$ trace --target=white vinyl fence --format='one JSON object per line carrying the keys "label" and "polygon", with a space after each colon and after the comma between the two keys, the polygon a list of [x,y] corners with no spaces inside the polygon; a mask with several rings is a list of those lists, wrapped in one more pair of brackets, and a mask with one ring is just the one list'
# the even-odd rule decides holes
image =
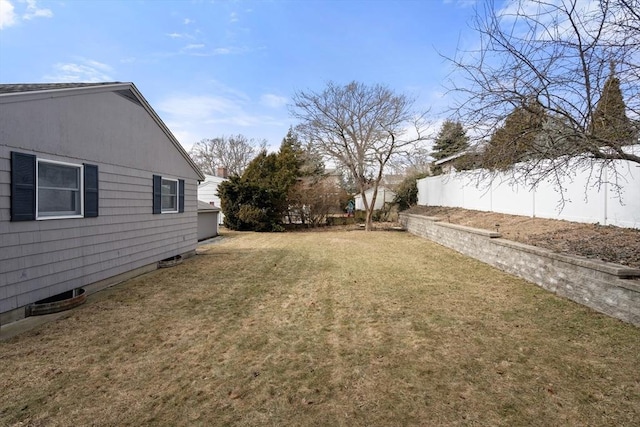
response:
{"label": "white vinyl fence", "polygon": [[[489,178],[487,171],[457,172],[418,180],[418,204],[426,206],[445,206],[534,217],[547,218],[632,228],[640,228],[640,165],[627,161],[617,161],[615,167],[616,173],[609,167],[603,168],[600,176],[600,166],[587,170],[576,171],[563,179],[561,185],[564,190],[564,204],[558,185],[548,181],[541,182],[533,189],[526,185],[515,183],[512,173],[499,173]],[[593,176],[595,170],[599,176]]]}

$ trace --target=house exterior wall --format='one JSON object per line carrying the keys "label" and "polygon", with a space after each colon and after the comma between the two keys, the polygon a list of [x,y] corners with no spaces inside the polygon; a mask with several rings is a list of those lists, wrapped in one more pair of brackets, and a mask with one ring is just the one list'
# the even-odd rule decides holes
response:
{"label": "house exterior wall", "polygon": [[[374,210],[378,210],[382,209],[385,203],[389,203],[393,201],[396,195],[396,193],[390,190],[385,187],[379,187],[374,208]],[[361,194],[359,194],[354,197],[355,201],[355,209],[357,210],[364,211],[365,209]],[[366,198],[368,203],[371,203],[372,198],[374,193],[373,188],[365,191]]]}
{"label": "house exterior wall", "polygon": [[[228,179],[214,176],[206,175],[205,177],[205,181],[201,183],[198,187],[197,192],[198,196],[198,200],[205,202],[209,204],[214,201],[214,207],[221,208],[221,200],[217,193],[219,184],[227,180]],[[224,216],[222,212],[218,212],[218,224],[224,224]]]}
{"label": "house exterior wall", "polygon": [[[62,96],[45,97],[28,94],[24,96],[0,99],[0,314],[51,296],[135,270],[168,257],[194,251],[197,243],[197,173],[176,148],[170,138],[142,105],[109,91],[84,91],[81,95],[72,91]],[[12,151],[36,155],[41,159],[79,164],[90,163],[98,166],[99,216],[94,218],[74,218],[10,222],[11,188],[11,168],[10,157]],[[153,215],[153,174],[185,181],[185,208],[183,213]]]}

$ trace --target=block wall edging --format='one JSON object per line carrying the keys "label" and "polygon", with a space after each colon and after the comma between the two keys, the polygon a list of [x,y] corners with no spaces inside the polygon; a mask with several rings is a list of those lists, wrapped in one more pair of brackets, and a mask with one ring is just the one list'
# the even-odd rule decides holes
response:
{"label": "block wall edging", "polygon": [[426,238],[535,284],[545,289],[607,315],[640,326],[640,281],[622,278],[635,275],[639,270],[616,264],[569,255],[559,254],[546,249],[498,238],[491,238],[487,234],[470,232],[467,227],[455,227],[424,216],[400,213],[400,221],[406,230],[415,235]]}

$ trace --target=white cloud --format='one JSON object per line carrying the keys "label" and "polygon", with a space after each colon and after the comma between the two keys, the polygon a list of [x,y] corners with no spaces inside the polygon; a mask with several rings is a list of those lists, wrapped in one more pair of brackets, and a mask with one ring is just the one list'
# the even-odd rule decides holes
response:
{"label": "white cloud", "polygon": [[15,25],[17,22],[16,15],[14,11],[14,7],[9,0],[0,0],[0,29],[1,29]]}
{"label": "white cloud", "polygon": [[455,0],[457,1],[451,0],[444,0],[443,3],[446,4],[451,4],[455,3],[455,6],[463,8],[474,6],[477,2],[477,0]]}
{"label": "white cloud", "polygon": [[20,22],[20,18],[24,20],[29,20],[41,17],[50,18],[53,16],[53,12],[49,9],[43,8],[39,8],[35,0],[19,0],[19,4],[26,4],[26,8],[24,9],[24,13],[17,12],[13,3],[8,0],[0,0],[0,29],[16,25]]}
{"label": "white cloud", "polygon": [[82,59],[76,63],[58,63],[53,66],[54,70],[53,74],[44,76],[46,81],[63,83],[68,82],[102,82],[114,80],[110,73],[114,70],[110,66],[90,59]]}
{"label": "white cloud", "polygon": [[28,20],[39,17],[43,17],[50,18],[53,16],[53,12],[49,9],[41,8],[37,7],[36,0],[24,0],[20,2],[26,2],[27,4],[26,12],[23,15],[23,19]]}
{"label": "white cloud", "polygon": [[188,18],[185,18],[183,22],[184,25],[188,25],[195,22],[195,21],[192,20]]}
{"label": "white cloud", "polygon": [[477,0],[458,0],[457,5],[464,8],[467,7],[473,7],[477,2]]}
{"label": "white cloud", "polygon": [[223,97],[215,96],[185,95],[174,95],[157,104],[157,109],[167,113],[171,117],[187,121],[206,121],[215,116],[228,115],[239,110],[237,103],[232,100]]}
{"label": "white cloud", "polygon": [[198,95],[186,93],[171,95],[159,102],[154,103],[154,107],[183,146],[188,149],[196,142],[204,138],[241,133],[250,138],[267,139],[274,143],[278,143],[285,134],[288,127],[288,117],[275,117],[261,110],[243,93],[213,81],[214,90],[212,95]]}
{"label": "white cloud", "polygon": [[174,95],[157,104],[158,110],[167,113],[171,121],[179,123],[189,123],[199,122],[207,124],[222,124],[231,125],[239,127],[248,127],[266,124],[272,124],[278,121],[268,115],[251,113],[247,111],[245,103],[240,100],[218,96],[182,95]]}
{"label": "white cloud", "polygon": [[[533,36],[536,40],[545,40],[552,36],[546,31],[553,28],[557,34],[571,38],[575,37],[574,23],[580,33],[591,32],[598,30],[588,18],[599,11],[599,3],[591,0],[577,0],[569,5],[565,5],[561,0],[552,0],[541,3],[534,2],[528,3],[510,2],[496,13],[504,20],[503,25],[509,31],[515,31],[516,36],[525,37]],[[571,14],[575,22],[569,19],[569,12],[574,9]],[[530,21],[522,21],[522,17],[529,17]],[[531,22],[535,22],[538,27],[531,27]]]}
{"label": "white cloud", "polygon": [[231,54],[238,55],[247,53],[251,51],[251,49],[247,47],[241,46],[233,47],[235,46],[230,46],[228,47],[220,47],[213,49],[212,54],[215,55],[229,55]]}
{"label": "white cloud", "polygon": [[230,22],[233,23],[238,22],[239,18],[238,19],[238,14],[236,12],[232,12],[230,15]]}
{"label": "white cloud", "polygon": [[197,49],[201,49],[205,47],[205,44],[190,44],[186,46],[185,45],[184,49],[189,50]]}
{"label": "white cloud", "polygon": [[263,94],[261,97],[261,103],[266,106],[270,108],[280,108],[287,104],[288,100],[286,97],[279,96],[274,94]]}

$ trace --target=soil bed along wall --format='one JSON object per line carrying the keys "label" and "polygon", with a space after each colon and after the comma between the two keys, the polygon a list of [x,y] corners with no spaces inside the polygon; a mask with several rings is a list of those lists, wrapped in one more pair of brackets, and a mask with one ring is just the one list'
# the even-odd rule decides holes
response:
{"label": "soil bed along wall", "polygon": [[640,268],[640,230],[636,229],[571,222],[562,220],[557,220],[519,216],[449,207],[427,206],[416,206],[404,212],[414,214],[441,218],[442,221],[481,229],[494,231],[498,230],[502,238],[551,250],[558,253],[581,256],[636,268]]}

